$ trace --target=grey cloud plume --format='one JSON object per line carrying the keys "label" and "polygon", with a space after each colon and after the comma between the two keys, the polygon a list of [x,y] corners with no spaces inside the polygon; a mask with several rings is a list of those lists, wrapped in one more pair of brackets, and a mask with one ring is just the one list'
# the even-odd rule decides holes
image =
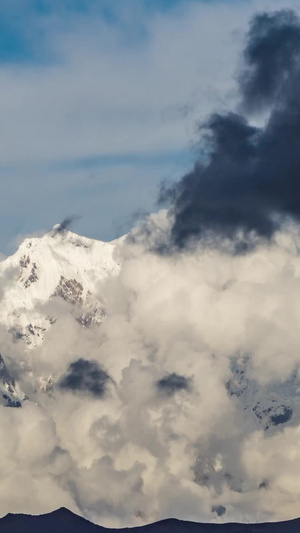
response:
{"label": "grey cloud plume", "polygon": [[59,224],[55,225],[52,231],[55,233],[62,233],[70,228],[76,220],[80,219],[80,217],[79,215],[75,215],[73,216],[67,217]]}
{"label": "grey cloud plume", "polygon": [[59,384],[60,388],[90,394],[96,397],[102,397],[105,393],[107,381],[109,380],[109,376],[96,361],[90,361],[81,358],[76,361],[71,363],[69,366],[67,374],[60,380]]}
{"label": "grey cloud plume", "polygon": [[212,236],[231,239],[237,243],[237,251],[250,247],[256,237],[270,238],[284,220],[290,217],[298,221],[300,217],[300,157],[299,153],[300,131],[300,107],[298,98],[300,87],[300,20],[293,11],[280,11],[273,14],[258,15],[252,20],[244,55],[244,66],[238,78],[242,109],[253,112],[268,109],[269,116],[264,127],[256,127],[250,124],[245,115],[232,112],[225,114],[213,114],[201,127],[203,151],[193,169],[172,187],[162,187],[160,201],[170,203],[170,214],[173,220],[171,232],[171,243],[180,249],[187,246],[191,240]]}
{"label": "grey cloud plume", "polygon": [[294,92],[297,88],[299,73],[300,31],[299,19],[293,11],[284,10],[273,14],[266,13],[256,16],[253,21],[248,36],[248,42],[244,54],[245,66],[240,76],[240,88],[244,108],[255,111],[271,105],[284,102],[289,91]]}
{"label": "grey cloud plume", "polygon": [[189,379],[181,375],[174,373],[170,373],[172,374],[167,375],[159,380],[157,382],[157,386],[159,390],[166,394],[170,396],[178,391],[183,390],[188,390],[190,386]]}

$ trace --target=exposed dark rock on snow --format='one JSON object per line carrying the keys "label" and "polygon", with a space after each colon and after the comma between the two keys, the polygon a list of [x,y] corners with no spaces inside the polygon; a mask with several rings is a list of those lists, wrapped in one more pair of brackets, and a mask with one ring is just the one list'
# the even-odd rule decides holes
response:
{"label": "exposed dark rock on snow", "polygon": [[17,407],[17,408],[22,406],[22,402],[27,398],[19,386],[11,375],[6,366],[2,356],[0,355],[0,404],[1,404],[7,407]]}

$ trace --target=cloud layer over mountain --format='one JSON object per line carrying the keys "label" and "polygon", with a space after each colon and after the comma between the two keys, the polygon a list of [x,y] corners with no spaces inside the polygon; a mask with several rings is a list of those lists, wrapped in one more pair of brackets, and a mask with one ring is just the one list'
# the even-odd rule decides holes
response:
{"label": "cloud layer over mountain", "polygon": [[[298,321],[300,317],[300,235],[295,225],[276,234],[269,243],[262,242],[245,255],[232,255],[200,243],[193,251],[166,256],[154,253],[137,243],[124,242],[117,252],[122,260],[121,273],[99,283],[98,295],[105,304],[106,318],[100,327],[95,324],[85,329],[74,317],[72,304],[53,300],[44,309],[59,317],[46,333],[44,342],[26,353],[24,344],[3,330],[2,351],[10,370],[29,399],[24,401],[21,409],[0,407],[0,421],[3,434],[0,457],[2,476],[0,512],[43,512],[64,505],[101,524],[110,525],[138,524],[169,516],[199,520],[270,520],[290,518],[298,514],[300,398]],[[161,229],[165,213],[152,217],[152,228]]]}

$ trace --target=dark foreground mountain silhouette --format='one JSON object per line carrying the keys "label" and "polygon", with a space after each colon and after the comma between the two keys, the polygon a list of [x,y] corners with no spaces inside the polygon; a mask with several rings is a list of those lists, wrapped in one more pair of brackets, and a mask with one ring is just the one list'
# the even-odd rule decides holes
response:
{"label": "dark foreground mountain silhouette", "polygon": [[34,516],[19,514],[9,514],[0,520],[0,533],[106,533],[120,533],[124,532],[131,533],[296,533],[300,533],[300,519],[276,523],[252,524],[201,524],[173,519],[164,520],[156,523],[130,529],[126,528],[122,529],[108,529],[95,525],[64,508],[61,508],[53,512],[45,515]]}

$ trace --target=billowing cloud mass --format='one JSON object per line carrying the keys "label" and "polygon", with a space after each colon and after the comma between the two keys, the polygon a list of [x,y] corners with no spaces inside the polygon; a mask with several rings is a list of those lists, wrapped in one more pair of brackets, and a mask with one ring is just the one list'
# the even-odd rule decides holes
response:
{"label": "billowing cloud mass", "polygon": [[[122,267],[118,275],[99,283],[98,296],[105,305],[106,318],[102,324],[84,328],[71,314],[71,305],[53,300],[45,308],[58,317],[45,336],[44,342],[24,353],[24,345],[7,334],[2,336],[2,351],[10,370],[29,399],[24,401],[20,410],[0,406],[0,421],[3,434],[0,457],[2,477],[0,492],[0,512],[44,512],[63,505],[101,524],[110,525],[140,524],[169,516],[197,520],[272,520],[289,518],[298,515],[300,472],[298,467],[300,415],[300,344],[298,330],[300,315],[300,232],[296,226],[288,226],[275,234],[270,242],[261,242],[246,254],[231,255],[201,243],[192,251],[170,255],[156,254],[138,243],[124,241],[118,251]],[[150,218],[158,233],[164,228],[165,212]]]}
{"label": "billowing cloud mass", "polygon": [[300,217],[300,189],[299,185],[300,161],[299,157],[300,123],[299,91],[300,87],[300,26],[299,19],[294,12],[285,10],[270,14],[257,15],[252,21],[244,54],[244,66],[239,76],[240,108],[246,112],[267,114],[263,127],[254,127],[243,114],[231,112],[227,114],[214,114],[200,128],[204,134],[204,149],[192,170],[173,186],[162,190],[161,199],[171,202],[174,219],[171,235],[173,244],[180,248],[185,247],[191,239],[205,236],[236,239],[238,250],[252,244],[256,236],[270,238],[283,221],[290,217],[298,221]]}
{"label": "billowing cloud mass", "polygon": [[[26,351],[24,342],[3,328],[0,349],[8,369],[27,396],[20,409],[0,406],[0,425],[3,437],[0,443],[0,513],[15,512],[41,513],[64,506],[106,526],[136,525],[170,516],[198,521],[260,521],[286,519],[299,515],[300,483],[300,231],[298,223],[299,140],[298,65],[298,20],[290,11],[255,17],[252,23],[245,54],[246,66],[241,81],[244,109],[255,111],[249,94],[255,90],[260,109],[269,107],[265,128],[253,127],[241,115],[214,116],[209,120],[211,154],[172,189],[173,207],[150,217],[115,249],[120,272],[98,283],[95,293],[106,314],[101,325],[92,322],[86,327],[76,319],[70,299],[52,298],[42,311],[53,319],[43,342]],[[230,246],[214,246],[231,240],[245,245],[243,254],[233,253]],[[1,281],[3,294],[12,282],[11,275]],[[206,231],[218,234],[211,247]],[[263,60],[274,66],[271,73],[263,67]],[[169,254],[157,253],[158,248],[172,250]],[[185,246],[193,236],[195,246]],[[286,69],[280,77],[282,63]],[[255,246],[248,246],[250,237]]]}

